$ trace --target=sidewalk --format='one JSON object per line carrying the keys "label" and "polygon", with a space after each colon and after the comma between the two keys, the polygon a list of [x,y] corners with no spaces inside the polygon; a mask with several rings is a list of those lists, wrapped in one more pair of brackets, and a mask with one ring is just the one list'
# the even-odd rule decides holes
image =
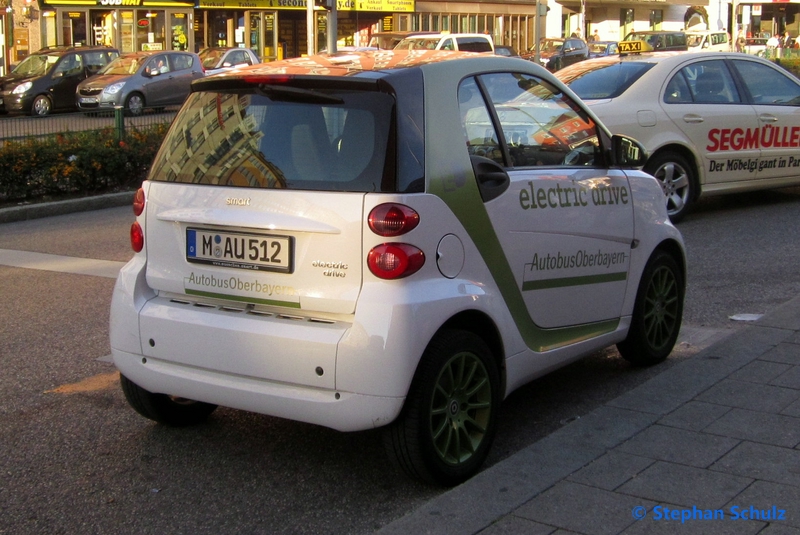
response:
{"label": "sidewalk", "polygon": [[526,535],[579,533],[593,535],[669,533],[800,535],[800,296],[643,384],[519,452],[381,529],[380,534]]}

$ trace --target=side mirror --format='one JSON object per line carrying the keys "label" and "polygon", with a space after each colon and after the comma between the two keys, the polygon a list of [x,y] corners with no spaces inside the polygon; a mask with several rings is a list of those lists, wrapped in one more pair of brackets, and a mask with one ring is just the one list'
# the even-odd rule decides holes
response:
{"label": "side mirror", "polygon": [[614,165],[624,168],[638,168],[644,166],[648,156],[646,150],[643,145],[634,139],[623,135],[614,134],[612,137],[611,147]]}

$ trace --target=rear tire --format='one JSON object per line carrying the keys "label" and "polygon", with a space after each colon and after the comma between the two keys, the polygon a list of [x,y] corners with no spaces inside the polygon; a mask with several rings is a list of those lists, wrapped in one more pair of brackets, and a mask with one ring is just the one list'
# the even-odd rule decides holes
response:
{"label": "rear tire", "polygon": [[674,152],[665,152],[650,159],[645,166],[644,170],[655,177],[659,182],[665,195],[668,215],[673,223],[679,222],[686,214],[694,198],[696,179],[690,165],[683,156]]}
{"label": "rear tire", "polygon": [[637,366],[650,366],[664,361],[671,352],[677,340],[681,325],[684,295],[684,286],[682,273],[673,257],[664,251],[658,249],[648,262],[639,285],[630,328],[627,339],[616,345],[622,357]]}
{"label": "rear tire", "polygon": [[140,387],[128,379],[124,375],[120,375],[120,380],[123,392],[129,404],[141,415],[162,424],[178,427],[192,425],[204,422],[217,407],[216,405],[160,394],[154,394]]}
{"label": "rear tire", "polygon": [[439,485],[453,486],[466,480],[477,472],[487,456],[496,431],[497,412],[500,401],[500,381],[496,363],[488,347],[480,337],[468,331],[448,330],[440,333],[431,341],[420,362],[400,417],[385,429],[384,442],[388,455],[409,476]]}

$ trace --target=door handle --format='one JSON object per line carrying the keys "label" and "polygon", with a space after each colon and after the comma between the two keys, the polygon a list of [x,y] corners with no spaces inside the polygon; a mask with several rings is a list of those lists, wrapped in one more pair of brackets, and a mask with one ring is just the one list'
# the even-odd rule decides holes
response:
{"label": "door handle", "polygon": [[778,118],[775,116],[770,114],[761,114],[759,117],[760,122],[773,123],[778,121]]}
{"label": "door handle", "polygon": [[704,118],[701,116],[694,114],[686,114],[688,115],[684,115],[683,120],[687,123],[696,124],[704,122]]}

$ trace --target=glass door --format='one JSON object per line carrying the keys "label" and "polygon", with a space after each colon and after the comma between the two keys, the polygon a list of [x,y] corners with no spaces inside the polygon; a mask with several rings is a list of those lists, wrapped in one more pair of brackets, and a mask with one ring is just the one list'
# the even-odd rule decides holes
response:
{"label": "glass door", "polygon": [[285,51],[279,47],[278,41],[277,22],[277,12],[258,12],[248,11],[249,21],[249,47],[254,50],[261,60],[265,62],[273,61],[285,58]]}

